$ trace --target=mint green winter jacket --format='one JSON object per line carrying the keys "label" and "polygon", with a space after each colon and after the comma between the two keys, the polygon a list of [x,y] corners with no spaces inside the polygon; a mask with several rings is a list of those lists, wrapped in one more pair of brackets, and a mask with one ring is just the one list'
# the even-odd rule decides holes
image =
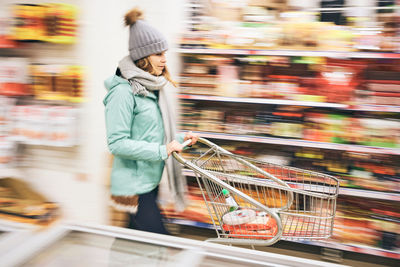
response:
{"label": "mint green winter jacket", "polygon": [[[130,83],[125,79],[115,75],[105,80],[105,86],[108,92],[104,99],[107,141],[109,150],[114,156],[114,160],[111,175],[111,194],[117,196],[130,196],[149,192],[155,188],[160,182],[164,166],[164,160],[168,158],[166,147],[164,143],[164,127],[161,113],[156,96],[151,91],[147,97],[139,95],[133,95]],[[183,143],[183,134],[179,134],[175,139],[179,142]]]}

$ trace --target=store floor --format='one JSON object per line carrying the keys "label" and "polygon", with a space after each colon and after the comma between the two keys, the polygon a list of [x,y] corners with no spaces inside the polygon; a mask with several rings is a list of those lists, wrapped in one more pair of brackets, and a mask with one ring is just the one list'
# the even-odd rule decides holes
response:
{"label": "store floor", "polygon": [[[256,247],[257,250],[293,256],[317,260],[324,260],[320,247],[301,244],[290,242],[281,241],[270,247]],[[361,267],[393,266],[400,266],[400,262],[395,260],[381,257],[344,251],[338,251],[334,250],[330,252],[342,253],[343,257],[338,259],[338,263],[350,266]],[[171,225],[171,230],[176,236],[198,240],[205,240],[208,238],[215,238],[216,234],[214,230],[205,229],[196,227]]]}

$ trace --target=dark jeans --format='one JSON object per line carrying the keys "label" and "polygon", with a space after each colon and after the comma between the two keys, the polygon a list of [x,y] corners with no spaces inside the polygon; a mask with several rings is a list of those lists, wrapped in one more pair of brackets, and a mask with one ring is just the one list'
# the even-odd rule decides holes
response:
{"label": "dark jeans", "polygon": [[168,234],[170,233],[166,230],[162,220],[163,220],[160,210],[157,204],[158,186],[155,189],[148,193],[143,194],[139,195],[138,205],[138,209],[136,214],[129,214],[129,221],[128,228],[133,229],[150,232],[164,234]]}

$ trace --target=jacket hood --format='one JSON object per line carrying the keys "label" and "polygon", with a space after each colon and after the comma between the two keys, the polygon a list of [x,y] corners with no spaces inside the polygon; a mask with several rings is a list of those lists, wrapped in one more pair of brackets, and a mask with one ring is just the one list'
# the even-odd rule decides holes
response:
{"label": "jacket hood", "polygon": [[116,75],[112,75],[112,76],[105,80],[104,83],[106,90],[109,91],[115,87],[120,84],[129,84],[129,81],[121,77]]}
{"label": "jacket hood", "polygon": [[121,84],[126,84],[130,85],[129,81],[121,77],[116,75],[112,75],[112,76],[108,78],[104,81],[104,85],[108,93],[107,94],[103,101],[104,106],[107,102],[107,99],[110,94],[111,91],[117,86]]}

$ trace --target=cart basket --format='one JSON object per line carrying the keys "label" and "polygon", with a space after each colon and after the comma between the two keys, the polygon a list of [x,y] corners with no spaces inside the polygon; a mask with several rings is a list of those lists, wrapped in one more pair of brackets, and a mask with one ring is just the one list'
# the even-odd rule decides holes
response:
{"label": "cart basket", "polygon": [[198,143],[181,154],[173,152],[175,159],[192,171],[196,178],[218,237],[207,240],[214,242],[241,245],[255,245],[266,246],[271,245],[280,240],[300,240],[323,239],[329,238],[332,234],[339,184],[338,179],[329,175],[271,163],[234,154],[203,138],[199,138]]}

